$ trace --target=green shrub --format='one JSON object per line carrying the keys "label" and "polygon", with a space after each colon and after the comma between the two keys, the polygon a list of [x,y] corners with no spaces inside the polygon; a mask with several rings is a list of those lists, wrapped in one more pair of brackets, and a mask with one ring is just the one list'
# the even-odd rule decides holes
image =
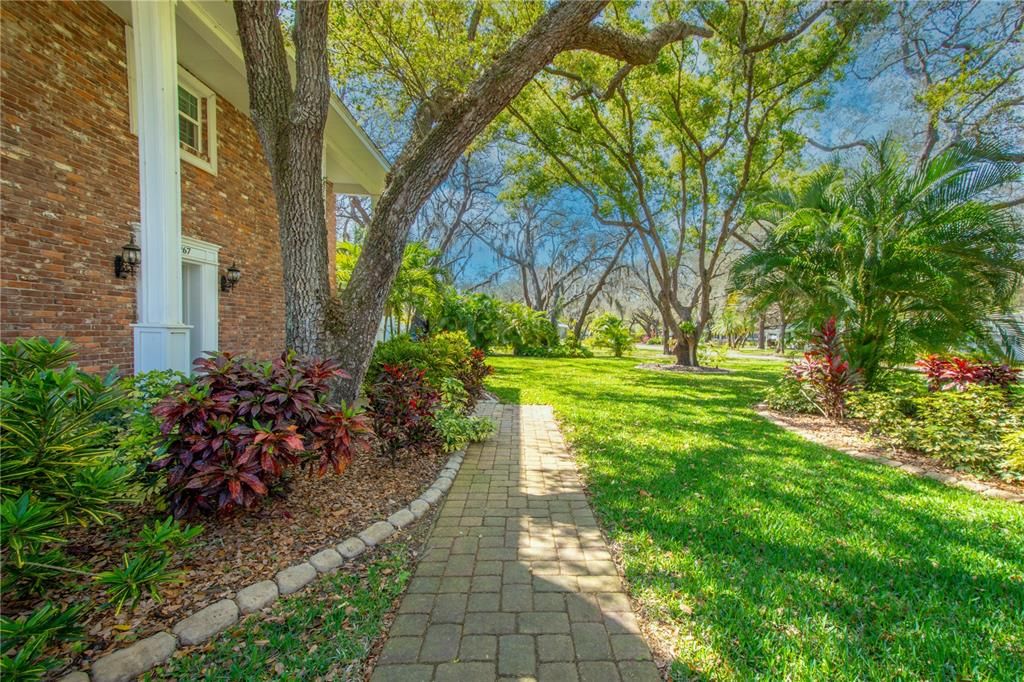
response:
{"label": "green shrub", "polygon": [[485,354],[482,350],[474,348],[465,364],[459,369],[456,375],[467,395],[466,409],[467,413],[471,413],[479,399],[485,395],[485,381],[487,377],[494,373],[494,368],[487,364]]}
{"label": "green shrub", "polygon": [[494,432],[495,426],[492,420],[482,417],[468,416],[469,396],[460,381],[451,378],[444,380],[440,391],[441,405],[434,417],[434,425],[441,438],[442,447],[446,453],[463,448],[467,443],[483,441]]}
{"label": "green shrub", "polygon": [[472,347],[465,332],[439,332],[416,341],[406,334],[398,335],[376,345],[366,376],[366,385],[372,385],[380,374],[384,365],[394,366],[402,364],[424,371],[426,380],[437,390],[444,379],[455,377],[459,370],[470,358]]}
{"label": "green shrub", "polygon": [[75,352],[70,342],[60,338],[53,342],[41,337],[20,338],[9,344],[0,345],[0,377],[7,382],[23,381],[44,371],[57,369],[68,366],[75,357]]}
{"label": "green shrub", "polygon": [[365,386],[372,386],[376,381],[385,365],[392,366],[403,364],[426,372],[431,365],[428,347],[421,341],[414,341],[408,334],[401,334],[376,344],[364,380]]}
{"label": "green shrub", "polygon": [[525,346],[518,349],[515,354],[521,357],[566,358],[592,358],[594,353],[584,346],[571,346],[563,344],[548,347],[532,346]]}
{"label": "green shrub", "polygon": [[505,333],[506,327],[505,303],[485,294],[469,294],[461,295],[453,288],[449,288],[438,303],[430,316],[431,328],[438,331],[461,331],[465,332],[472,346],[488,352],[492,347],[506,343]]}
{"label": "green shrub", "polygon": [[122,567],[102,572],[96,576],[97,582],[104,586],[117,614],[127,601],[133,606],[147,594],[156,601],[160,602],[159,588],[164,585],[181,581],[180,572],[172,571],[168,568],[172,556],[166,552],[154,553],[145,552],[133,555],[124,554]]}
{"label": "green shrub", "polygon": [[164,482],[162,472],[151,470],[150,465],[164,455],[167,442],[160,430],[160,420],[152,414],[152,408],[188,379],[185,375],[173,370],[155,370],[126,377],[121,380],[120,385],[127,398],[124,414],[118,422],[117,443],[115,462],[131,470],[131,482],[137,488],[139,497],[149,503],[160,506],[163,502],[160,495]]}
{"label": "green shrub", "polygon": [[1008,471],[1015,477],[1020,477],[1024,476],[1024,428],[1019,428],[1015,430],[1009,430],[1003,433],[1002,438],[1002,443],[1005,449],[1006,454],[1005,465]]}
{"label": "green shrub", "polygon": [[97,582],[104,585],[111,605],[119,612],[127,601],[133,608],[147,593],[157,602],[162,601],[158,589],[164,585],[181,581],[180,572],[173,571],[168,568],[176,552],[187,554],[196,537],[202,533],[204,527],[188,525],[181,527],[180,522],[169,516],[163,521],[153,521],[143,528],[137,540],[131,544],[132,554],[124,554],[122,567],[102,572],[93,577]]}
{"label": "green shrub", "polygon": [[425,368],[428,381],[439,388],[442,381],[446,378],[458,378],[472,360],[472,354],[473,348],[466,333],[461,331],[444,331],[431,334],[422,341],[429,359],[429,366]]}
{"label": "green shrub", "polygon": [[697,354],[699,364],[706,367],[718,368],[723,364],[727,356],[728,348],[727,346],[708,342],[699,344]]}
{"label": "green shrub", "polygon": [[535,348],[546,348],[557,346],[559,339],[557,327],[551,322],[546,312],[535,310],[521,303],[504,301],[485,294],[459,294],[453,289],[449,289],[430,313],[430,328],[436,331],[460,331],[466,334],[471,345],[486,352],[495,346],[511,346],[515,355],[523,355]]}
{"label": "green shrub", "polygon": [[852,414],[867,421],[872,429],[898,445],[930,455],[950,466],[1009,479],[1024,479],[1024,459],[1021,455],[1021,434],[1024,430],[1024,391],[1017,389],[1008,390],[986,386],[973,386],[963,391],[939,391],[921,394],[903,391],[891,392],[862,392],[850,396]]}
{"label": "green shrub", "polygon": [[138,539],[132,544],[134,550],[155,554],[186,550],[192,543],[194,539],[202,533],[204,527],[189,525],[182,527],[172,516],[168,516],[164,521],[154,521],[146,525],[140,532]]}
{"label": "green shrub", "polygon": [[433,388],[440,390],[445,379],[459,379],[468,394],[467,404],[471,408],[484,392],[483,380],[494,371],[486,364],[483,352],[473,347],[466,333],[461,331],[443,331],[434,333],[420,340],[413,340],[409,335],[399,335],[376,345],[364,382],[366,388],[372,387],[381,375],[383,367],[403,365],[423,371],[427,381]]}
{"label": "green shrub", "polygon": [[442,409],[438,413],[435,419],[435,427],[442,438],[442,446],[445,452],[451,452],[459,449],[470,443],[484,441],[494,433],[495,427],[493,421],[485,417],[468,416],[452,410]]}
{"label": "green shrub", "polygon": [[47,584],[58,577],[68,560],[59,546],[65,542],[62,532],[66,524],[57,507],[32,497],[26,490],[17,499],[5,495],[0,503],[0,546],[3,550],[4,562],[1,585],[3,592],[13,591],[22,596],[41,593]]}
{"label": "green shrub", "polygon": [[550,349],[550,357],[575,358],[593,358],[593,352],[588,348],[580,344],[571,344],[565,343]]}
{"label": "green shrub", "polygon": [[82,628],[77,623],[85,608],[83,604],[62,609],[55,606],[50,602],[46,602],[31,614],[14,619],[0,615],[0,677],[6,680],[29,680],[40,679],[61,664],[55,659],[43,654],[53,641],[75,641],[82,637]]}
{"label": "green shrub", "polygon": [[125,397],[112,376],[102,380],[81,371],[73,364],[66,364],[75,356],[67,340],[19,339],[12,344],[0,346],[0,374],[4,378],[0,387],[0,493],[5,497],[18,497],[29,490],[35,498],[46,500],[68,522],[98,522],[118,516],[112,506],[132,499],[129,483],[131,471],[115,463],[115,429],[109,418],[124,411]]}
{"label": "green shrub", "polygon": [[[118,609],[128,600],[134,604],[145,591],[156,596],[159,586],[175,578],[167,569],[172,551],[190,542],[202,529],[179,529],[168,523],[148,527],[131,555],[125,555],[126,570],[93,575],[79,567],[73,568],[61,547],[65,542],[63,531],[68,524],[100,524],[119,516],[116,505],[135,500],[132,481],[133,467],[120,463],[116,443],[119,430],[134,428],[136,418],[146,413],[161,391],[149,386],[157,380],[148,378],[125,382],[130,399],[111,374],[103,380],[76,369],[73,349],[66,340],[22,339],[0,346],[0,496],[0,547],[4,560],[1,589],[25,595],[42,593],[50,582],[68,573],[89,575],[106,586],[109,597]],[[78,637],[77,620],[87,606],[81,605],[59,610],[47,603],[27,617],[1,620],[0,671],[5,679],[39,679],[60,664],[43,653],[53,640]],[[153,448],[155,437],[139,438]]]}
{"label": "green shrub", "polygon": [[627,325],[619,318],[610,313],[604,313],[596,318],[593,325],[595,331],[594,342],[596,346],[608,348],[615,357],[621,357],[623,353],[632,350],[634,346],[634,338]]}
{"label": "green shrub", "polygon": [[539,348],[549,348],[558,346],[559,340],[558,331],[545,312],[532,309],[525,305],[513,302],[504,304],[505,342],[512,347],[514,354],[518,356],[525,355],[528,349]]}
{"label": "green shrub", "polygon": [[821,414],[811,397],[804,390],[800,382],[796,378],[786,374],[777,383],[766,390],[763,399],[764,404],[774,410],[807,414]]}

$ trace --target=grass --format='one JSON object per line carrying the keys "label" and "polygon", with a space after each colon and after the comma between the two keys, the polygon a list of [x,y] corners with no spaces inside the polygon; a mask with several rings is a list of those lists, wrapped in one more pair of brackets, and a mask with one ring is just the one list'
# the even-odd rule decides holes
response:
{"label": "grass", "polygon": [[635,370],[638,358],[573,360],[499,357],[489,387],[506,402],[553,404],[585,472],[593,504],[612,540],[622,548],[629,587],[651,618],[678,628],[672,672],[674,679],[855,680],[1024,680],[1024,508],[857,460],[809,442],[760,419],[751,409],[761,391],[783,371],[780,362],[729,359],[730,375],[683,375]]}
{"label": "grass", "polygon": [[165,666],[147,675],[146,680],[203,680],[219,682],[229,680],[363,680],[363,664],[373,644],[383,630],[385,617],[405,588],[411,574],[412,552],[406,545],[381,547],[382,552],[356,570],[346,570],[323,579],[313,587],[293,597],[282,599],[274,605],[271,616],[252,616],[204,649],[173,659]]}
{"label": "grass", "polygon": [[753,346],[743,346],[739,348],[729,349],[732,353],[751,356],[773,356],[779,359],[791,359],[799,357],[801,354],[799,350],[790,348],[786,350],[783,355],[777,355],[771,346],[766,349],[759,349]]}

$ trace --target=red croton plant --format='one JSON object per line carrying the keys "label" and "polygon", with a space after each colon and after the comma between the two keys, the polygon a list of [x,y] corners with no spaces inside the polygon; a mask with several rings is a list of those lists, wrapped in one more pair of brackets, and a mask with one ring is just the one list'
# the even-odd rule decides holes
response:
{"label": "red croton plant", "polygon": [[467,392],[468,399],[466,408],[467,412],[471,412],[480,398],[485,394],[484,382],[487,377],[494,373],[495,369],[486,363],[486,355],[481,349],[473,348],[468,357],[455,375],[463,384]]}
{"label": "red croton plant", "polygon": [[812,401],[825,416],[831,419],[844,419],[846,411],[846,394],[855,389],[859,384],[859,374],[851,368],[843,353],[842,345],[837,330],[835,317],[828,320],[812,337],[809,351],[805,353],[804,358],[790,366],[789,373],[801,383],[810,388]]}
{"label": "red croton plant", "polygon": [[222,352],[195,362],[196,375],[154,408],[154,415],[162,419],[161,430],[167,439],[165,455],[153,464],[152,469],[168,471],[168,502],[176,518],[251,507],[269,492],[269,487],[281,478],[288,467],[299,465],[323,476],[330,468],[340,475],[356,454],[369,448],[373,435],[366,418],[349,407],[328,402],[329,382],[346,375],[333,361],[300,359],[290,351],[272,362],[261,363]]}
{"label": "red croton plant", "polygon": [[945,358],[935,355],[928,355],[915,363],[926,375],[930,391],[945,390],[965,391],[970,385],[988,385],[1006,388],[1019,380],[1020,370],[1004,365],[978,363],[956,356]]}
{"label": "red croton plant", "polygon": [[424,371],[403,363],[393,365],[383,365],[381,373],[367,391],[368,412],[382,452],[394,462],[406,455],[415,455],[438,450],[441,444],[440,436],[434,424],[435,413],[440,405],[440,395],[426,380]]}

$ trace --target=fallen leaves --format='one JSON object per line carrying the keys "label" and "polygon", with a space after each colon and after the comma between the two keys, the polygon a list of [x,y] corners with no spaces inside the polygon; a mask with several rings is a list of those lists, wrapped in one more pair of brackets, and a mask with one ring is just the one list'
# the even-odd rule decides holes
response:
{"label": "fallen leaves", "polygon": [[[122,645],[169,628],[186,615],[233,594],[238,589],[257,580],[270,578],[279,570],[353,534],[411,502],[435,478],[448,457],[440,452],[394,465],[371,454],[354,460],[342,476],[311,477],[297,471],[258,509],[226,518],[200,520],[206,528],[188,555],[177,558],[172,567],[183,572],[184,582],[161,591],[162,601],[144,600],[134,609],[115,614],[113,609],[92,609],[83,622],[88,638],[83,649],[64,642],[47,651],[80,667]],[[68,554],[88,561],[98,572],[119,564],[127,546],[146,522],[166,514],[153,514],[151,509],[127,507],[119,510],[125,518],[108,526],[74,529],[69,535]],[[55,585],[43,598],[64,606],[84,602],[104,604],[104,594],[85,576]],[[41,600],[7,604],[5,599],[5,614],[14,617],[32,610]]]}

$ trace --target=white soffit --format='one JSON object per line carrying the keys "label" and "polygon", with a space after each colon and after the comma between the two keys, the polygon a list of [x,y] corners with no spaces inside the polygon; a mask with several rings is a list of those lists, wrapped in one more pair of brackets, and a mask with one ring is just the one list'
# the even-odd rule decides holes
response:
{"label": "white soffit", "polygon": [[[179,64],[242,112],[248,114],[248,95],[243,56],[238,39],[234,11],[229,0],[176,0],[176,34]],[[381,194],[390,166],[359,126],[339,98],[332,94],[325,135],[327,179],[335,185],[335,191],[362,194]],[[131,6],[129,0],[106,0],[106,4],[127,23],[131,24]]]}

